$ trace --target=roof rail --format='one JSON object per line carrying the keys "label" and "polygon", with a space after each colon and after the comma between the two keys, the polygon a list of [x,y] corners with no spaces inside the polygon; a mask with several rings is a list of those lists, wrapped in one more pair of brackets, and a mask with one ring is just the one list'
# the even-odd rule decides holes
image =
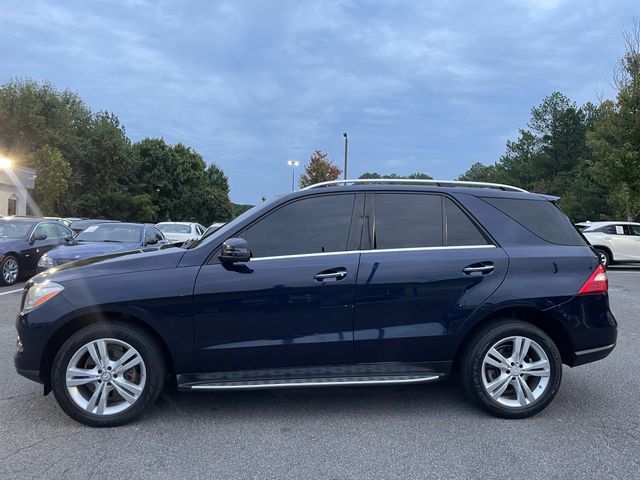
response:
{"label": "roof rail", "polygon": [[393,179],[351,179],[326,181],[318,183],[303,188],[300,190],[307,190],[320,187],[347,184],[387,183],[410,184],[423,184],[441,186],[463,186],[468,187],[491,188],[508,191],[525,192],[528,191],[517,187],[503,184],[484,182],[449,180],[421,179],[401,179],[395,178]]}

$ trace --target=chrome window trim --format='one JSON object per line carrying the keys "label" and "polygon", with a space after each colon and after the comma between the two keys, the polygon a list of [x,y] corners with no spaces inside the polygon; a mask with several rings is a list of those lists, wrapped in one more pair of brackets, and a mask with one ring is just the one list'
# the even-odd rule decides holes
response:
{"label": "chrome window trim", "polygon": [[357,250],[344,251],[326,252],[272,256],[251,258],[250,262],[280,259],[313,257],[339,255],[354,254],[386,253],[397,252],[422,251],[452,250],[465,249],[477,249],[496,248],[496,245],[464,245],[460,246],[445,246],[423,247],[411,247],[403,248],[381,249]]}

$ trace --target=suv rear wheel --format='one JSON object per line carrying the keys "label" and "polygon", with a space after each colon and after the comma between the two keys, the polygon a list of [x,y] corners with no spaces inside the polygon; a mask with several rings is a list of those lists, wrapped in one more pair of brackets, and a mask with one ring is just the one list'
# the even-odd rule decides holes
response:
{"label": "suv rear wheel", "polygon": [[85,327],[69,338],[59,350],[55,358],[52,370],[52,390],[61,408],[70,416],[79,422],[90,426],[103,427],[117,426],[133,420],[149,405],[154,403],[162,389],[164,378],[164,365],[162,355],[158,347],[139,329],[127,324],[111,323],[102,323]]}
{"label": "suv rear wheel", "polygon": [[464,387],[468,394],[486,410],[495,415],[506,418],[525,418],[539,413],[553,400],[560,386],[562,374],[561,356],[554,342],[540,329],[528,323],[510,319],[490,323],[475,334],[470,340],[461,358],[460,375]]}

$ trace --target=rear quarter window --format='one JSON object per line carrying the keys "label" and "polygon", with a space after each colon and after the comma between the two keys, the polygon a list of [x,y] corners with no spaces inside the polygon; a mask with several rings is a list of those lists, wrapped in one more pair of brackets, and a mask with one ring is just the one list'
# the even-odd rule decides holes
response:
{"label": "rear quarter window", "polygon": [[507,215],[537,236],[548,242],[561,245],[586,245],[586,243],[566,215],[552,201],[506,198],[483,198],[483,200]]}

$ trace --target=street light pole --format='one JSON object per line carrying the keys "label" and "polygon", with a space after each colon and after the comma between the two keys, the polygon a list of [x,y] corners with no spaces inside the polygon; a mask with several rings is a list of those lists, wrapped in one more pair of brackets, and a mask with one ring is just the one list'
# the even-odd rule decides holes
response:
{"label": "street light pole", "polygon": [[294,191],[295,177],[295,170],[299,163],[297,160],[290,160],[286,163],[291,167],[292,167],[292,181],[291,185],[292,191]]}
{"label": "street light pole", "polygon": [[348,147],[348,137],[347,132],[343,132],[344,142],[344,178],[346,181],[347,177],[347,167]]}

